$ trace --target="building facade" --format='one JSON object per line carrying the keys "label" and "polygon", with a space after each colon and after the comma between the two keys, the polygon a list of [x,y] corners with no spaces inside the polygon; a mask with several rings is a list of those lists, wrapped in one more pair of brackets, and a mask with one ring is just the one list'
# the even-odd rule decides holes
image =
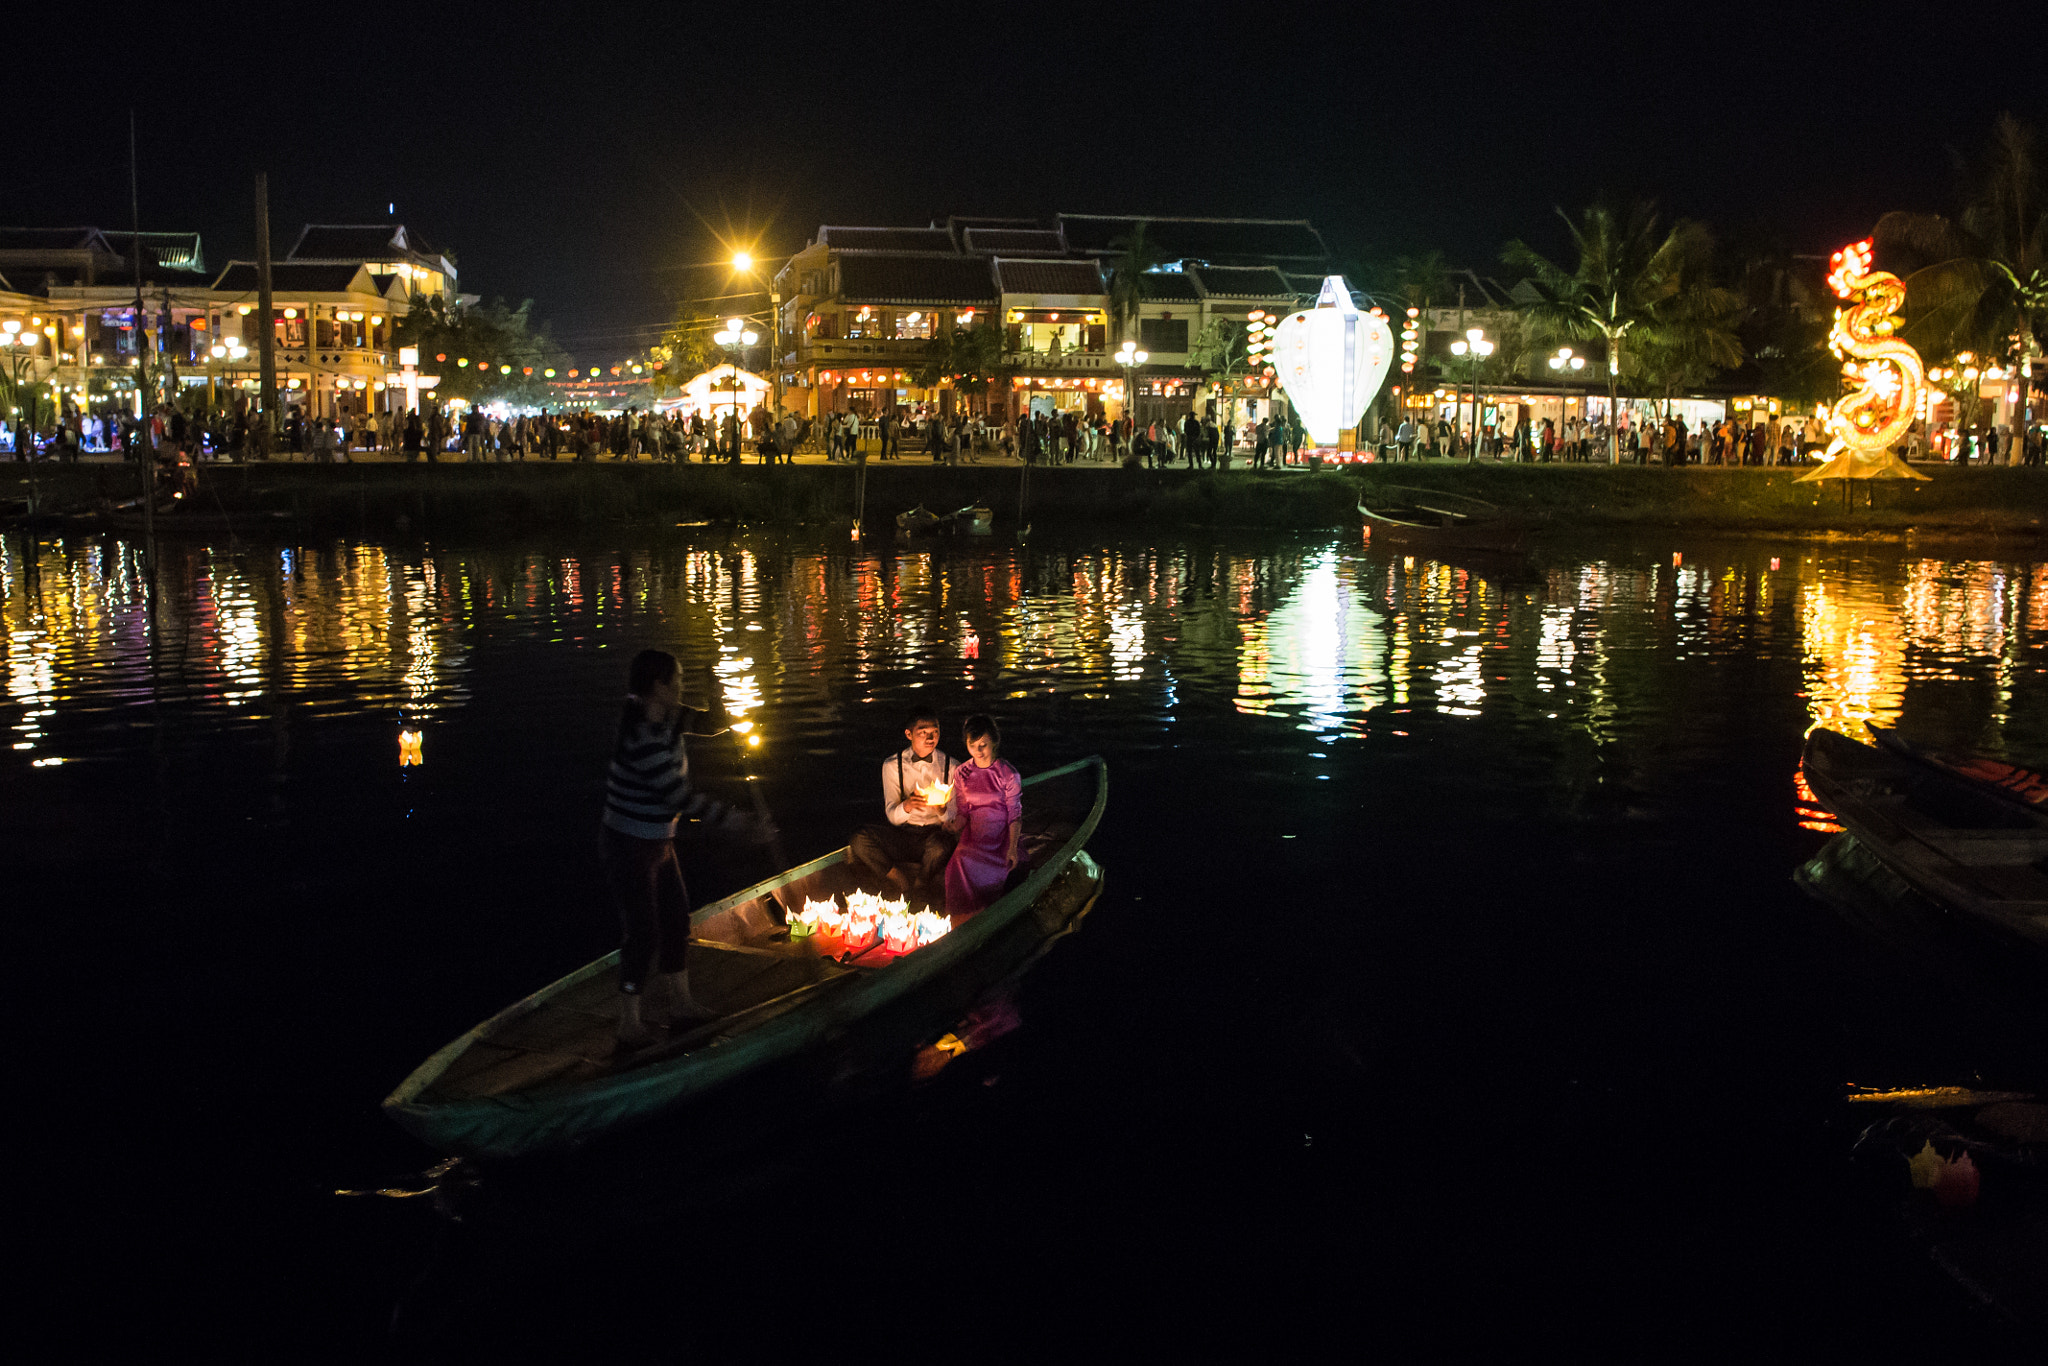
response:
{"label": "building facade", "polygon": [[[1286,311],[1313,295],[1330,260],[1319,234],[1305,221],[1060,215],[1043,220],[953,217],[921,227],[825,226],[775,276],[785,405],[811,416],[850,410],[870,415],[895,406],[971,411],[1004,421],[1025,410],[1135,413],[1142,421],[1179,416],[1207,397],[1271,399],[1267,391],[1219,382],[1214,368],[1197,366],[1204,335],[1219,326],[1240,332],[1251,310]],[[1126,339],[1148,354],[1145,364],[1127,373],[1117,354]],[[1116,272],[1131,266],[1136,289],[1116,290]]]}
{"label": "building facade", "polygon": [[[208,270],[198,233],[121,233],[83,227],[0,229],[0,327],[8,327],[7,359],[33,383],[52,386],[66,407],[93,411],[134,406],[138,359],[162,367],[164,382],[186,393],[204,387],[208,403],[227,402],[258,387],[257,266],[234,260],[218,271]],[[455,266],[447,255],[419,247],[401,224],[305,226],[289,252],[272,266],[274,352],[280,400],[308,417],[349,418],[402,406],[392,395],[399,381],[396,327],[420,298],[434,296],[461,303]]]}

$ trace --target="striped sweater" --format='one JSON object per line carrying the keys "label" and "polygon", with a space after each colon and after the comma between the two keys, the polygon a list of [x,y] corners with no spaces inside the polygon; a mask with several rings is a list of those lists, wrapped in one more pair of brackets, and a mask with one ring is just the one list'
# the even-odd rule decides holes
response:
{"label": "striped sweater", "polygon": [[664,725],[640,720],[624,729],[610,764],[603,827],[637,839],[662,840],[673,838],[679,817],[725,826],[737,823],[738,816],[731,806],[692,789],[685,735],[702,714],[685,710],[675,722]]}

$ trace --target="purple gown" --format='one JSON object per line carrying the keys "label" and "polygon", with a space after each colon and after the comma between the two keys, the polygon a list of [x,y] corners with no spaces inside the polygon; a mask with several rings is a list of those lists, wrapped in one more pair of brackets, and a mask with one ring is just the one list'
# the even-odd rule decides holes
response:
{"label": "purple gown", "polygon": [[947,822],[961,833],[945,873],[945,909],[949,915],[960,916],[984,909],[998,898],[1011,869],[1007,861],[1009,824],[1021,819],[1021,778],[1015,769],[1000,759],[985,769],[969,761],[955,769]]}

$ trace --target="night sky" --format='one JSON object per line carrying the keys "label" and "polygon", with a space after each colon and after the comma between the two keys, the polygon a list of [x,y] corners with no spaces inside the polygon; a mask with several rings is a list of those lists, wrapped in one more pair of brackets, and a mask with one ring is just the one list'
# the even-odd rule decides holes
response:
{"label": "night sky", "polygon": [[[458,255],[463,290],[534,305],[572,355],[589,362],[630,352],[683,295],[717,295],[729,277],[691,268],[747,244],[766,256],[796,250],[819,222],[921,224],[938,215],[1104,212],[1312,218],[1341,257],[1368,260],[1432,248],[1484,271],[1510,236],[1563,252],[1554,206],[1641,196],[1712,224],[1724,238],[1823,254],[1867,230],[1886,208],[1948,209],[1955,196],[1951,149],[1976,149],[2001,109],[2048,127],[2048,3],[1887,12],[1845,5],[1231,6],[606,6],[200,7],[143,9],[140,31],[120,33],[116,10],[84,27],[62,6],[9,22],[11,152],[0,178],[0,219],[9,224],[128,226],[127,110],[139,112],[142,226],[202,231],[210,268],[253,253],[250,177],[269,171],[276,250],[287,250],[303,221],[381,222],[388,203],[417,237]],[[1890,103],[1868,120],[1852,112],[1879,71]]]}

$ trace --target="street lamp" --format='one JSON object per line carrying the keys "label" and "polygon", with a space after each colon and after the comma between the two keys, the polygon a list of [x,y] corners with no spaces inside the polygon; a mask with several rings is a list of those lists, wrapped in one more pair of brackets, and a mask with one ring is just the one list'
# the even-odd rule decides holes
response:
{"label": "street lamp", "polygon": [[735,318],[729,321],[726,329],[714,334],[713,340],[735,357],[733,365],[734,373],[729,377],[732,393],[732,406],[737,428],[737,402],[739,390],[739,370],[738,357],[743,354],[744,348],[752,346],[759,340],[757,333],[744,327],[743,319]]}
{"label": "street lamp", "polygon": [[208,382],[208,405],[210,410],[216,402],[216,369],[220,363],[228,361],[238,363],[246,359],[249,351],[238,337],[214,343],[209,349]]}
{"label": "street lamp", "polygon": [[1494,352],[1496,344],[1484,337],[1482,329],[1475,327],[1467,330],[1464,338],[1451,343],[1450,349],[1453,355],[1462,356],[1467,359],[1468,379],[1472,394],[1473,417],[1471,443],[1468,449],[1468,463],[1477,458],[1480,424],[1477,372],[1479,363]]}
{"label": "street lamp", "polygon": [[1148,353],[1137,348],[1135,341],[1126,339],[1115,355],[1115,362],[1124,368],[1126,379],[1125,389],[1129,413],[1134,431],[1137,411],[1137,392],[1134,372],[1148,360]]}
{"label": "street lamp", "polygon": [[[1548,364],[1551,369],[1560,373],[1560,379],[1566,371],[1575,373],[1583,370],[1586,363],[1584,357],[1575,355],[1570,347],[1561,347],[1558,352],[1548,359]],[[1564,410],[1569,400],[1560,394],[1560,438],[1562,433]]]}
{"label": "street lamp", "polygon": [[[0,348],[4,348],[9,372],[9,390],[14,402],[14,453],[18,461],[22,458],[24,447],[24,433],[32,428],[36,402],[34,395],[28,392],[34,385],[34,354],[38,335],[32,330],[25,330],[19,320],[9,320],[0,324]],[[33,455],[33,440],[30,436],[28,452]]]}
{"label": "street lamp", "polygon": [[[771,322],[771,390],[773,411],[779,416],[781,405],[780,376],[781,356],[779,336],[779,321],[781,297],[768,280]],[[750,252],[739,251],[731,258],[734,273],[742,275],[751,274],[756,263]]]}

